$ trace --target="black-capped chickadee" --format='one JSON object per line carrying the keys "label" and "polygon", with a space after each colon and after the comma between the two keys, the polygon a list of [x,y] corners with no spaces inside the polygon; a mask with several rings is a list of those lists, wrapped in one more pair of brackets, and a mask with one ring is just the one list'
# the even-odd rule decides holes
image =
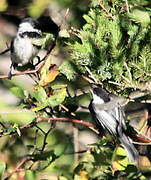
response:
{"label": "black-capped chickadee", "polygon": [[122,108],[121,104],[123,100],[120,98],[116,96],[111,94],[102,88],[98,85],[92,85],[92,94],[93,98],[89,106],[89,109],[91,113],[94,120],[96,121],[97,125],[100,130],[100,133],[102,130],[106,130],[115,137],[119,139],[128,154],[130,161],[135,162],[137,165],[139,156],[138,152],[132,143],[131,139],[127,136],[126,131],[126,125],[124,119],[124,111]]}
{"label": "black-capped chickadee", "polygon": [[11,71],[13,66],[17,66],[18,64],[25,65],[32,61],[34,57],[36,57],[41,47],[34,44],[33,45],[33,40],[38,38],[42,37],[42,31],[40,30],[40,26],[39,22],[35,19],[31,18],[24,18],[19,25],[17,33],[13,40],[12,39],[10,51],[11,51],[11,58],[12,64],[10,70],[9,76],[11,77]]}

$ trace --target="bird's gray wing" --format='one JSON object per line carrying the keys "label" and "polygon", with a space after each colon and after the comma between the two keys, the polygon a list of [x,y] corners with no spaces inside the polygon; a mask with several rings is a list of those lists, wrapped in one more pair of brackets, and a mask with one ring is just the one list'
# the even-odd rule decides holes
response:
{"label": "bird's gray wing", "polygon": [[116,131],[118,123],[116,119],[113,115],[108,113],[107,111],[102,110],[101,111],[95,103],[95,106],[93,106],[94,111],[98,122],[103,126],[103,128],[108,130],[111,134],[116,135],[117,133]]}

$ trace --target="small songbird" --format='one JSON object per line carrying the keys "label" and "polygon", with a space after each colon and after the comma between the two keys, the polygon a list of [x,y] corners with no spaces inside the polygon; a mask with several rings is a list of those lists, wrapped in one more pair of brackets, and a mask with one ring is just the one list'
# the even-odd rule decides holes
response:
{"label": "small songbird", "polygon": [[11,60],[12,62],[9,75],[11,78],[11,73],[13,65],[14,67],[18,65],[18,64],[25,65],[32,61],[34,57],[36,57],[41,47],[34,44],[33,45],[33,40],[42,37],[42,32],[40,28],[40,25],[38,21],[32,18],[24,18],[19,25],[17,33],[13,40],[12,40],[10,49],[11,53]]}
{"label": "small songbird", "polygon": [[121,142],[125,149],[128,155],[130,161],[134,162],[136,165],[138,162],[139,154],[135,147],[132,143],[132,141],[128,135],[126,133],[126,125],[124,119],[124,111],[120,103],[122,102],[120,98],[112,94],[111,94],[104,89],[99,86],[101,85],[92,85],[92,94],[93,98],[89,106],[89,109],[92,115],[92,117],[95,121],[97,125],[100,130],[101,133],[103,129],[104,130],[107,130],[110,134],[119,139],[120,143]]}

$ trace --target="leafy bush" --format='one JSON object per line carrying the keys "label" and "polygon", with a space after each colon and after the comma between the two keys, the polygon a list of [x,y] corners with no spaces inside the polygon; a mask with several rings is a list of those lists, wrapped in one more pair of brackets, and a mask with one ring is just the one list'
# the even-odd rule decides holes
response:
{"label": "leafy bush", "polygon": [[[61,30],[56,40],[49,33],[47,37],[36,43],[42,43],[44,47],[51,43],[50,51],[44,58],[44,64],[38,69],[33,71],[36,76],[35,84],[29,89],[14,80],[3,80],[3,86],[11,91],[15,96],[19,98],[19,103],[14,107],[2,102],[0,104],[0,124],[1,150],[0,177],[6,179],[13,177],[16,179],[22,177],[27,180],[30,179],[50,179],[54,173],[57,179],[62,180],[72,179],[76,180],[115,179],[134,179],[144,180],[150,177],[151,164],[149,160],[144,157],[139,171],[133,164],[131,164],[128,160],[124,149],[115,143],[111,137],[102,138],[99,142],[88,146],[84,151],[74,152],[76,149],[76,145],[75,141],[79,141],[75,131],[75,126],[70,124],[79,124],[76,127],[81,132],[89,128],[95,132],[96,130],[89,112],[79,108],[87,107],[91,99],[90,93],[83,92],[90,87],[85,79],[90,79],[101,84],[110,91],[119,95],[127,97],[136,90],[150,94],[150,89],[151,53],[150,49],[151,45],[151,27],[150,18],[151,12],[150,8],[151,2],[143,0],[116,0],[92,0],[89,11],[83,16],[85,23],[80,30],[74,28],[69,30],[65,29]],[[43,13],[44,9],[50,2],[38,1],[34,1],[28,8],[30,16],[36,16]],[[53,56],[48,56],[51,54],[55,55],[60,52],[63,53],[64,61],[59,67],[54,66]],[[61,6],[68,6],[73,1],[60,1]],[[82,9],[80,1],[76,8]],[[60,123],[56,125],[56,121],[67,122],[67,123]],[[77,158],[77,153],[82,153]],[[5,6],[8,4],[4,1]],[[143,96],[143,99],[147,96]]]}

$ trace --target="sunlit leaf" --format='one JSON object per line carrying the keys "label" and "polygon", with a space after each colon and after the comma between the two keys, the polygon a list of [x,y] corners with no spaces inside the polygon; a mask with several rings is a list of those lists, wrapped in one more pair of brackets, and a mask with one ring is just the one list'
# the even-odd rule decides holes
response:
{"label": "sunlit leaf", "polygon": [[40,46],[40,47],[43,46],[43,45],[45,41],[45,37],[40,38],[34,39],[33,38],[32,43],[33,45]]}
{"label": "sunlit leaf", "polygon": [[76,174],[74,178],[74,180],[89,180],[88,176],[88,172],[83,170],[81,170],[78,175]]}
{"label": "sunlit leaf", "polygon": [[148,25],[150,22],[150,17],[148,13],[145,9],[139,8],[133,8],[135,9],[131,9],[133,10],[128,14],[129,18],[133,20],[138,23],[140,23],[144,26]]}
{"label": "sunlit leaf", "polygon": [[114,154],[115,152],[114,157],[116,158],[114,158],[112,166],[113,170],[125,170],[126,167],[129,163],[127,156],[127,154],[124,149],[125,148],[119,147],[118,148],[117,147],[115,151]]}
{"label": "sunlit leaf", "polygon": [[37,107],[33,108],[32,109],[33,112],[39,111],[45,108],[46,106],[47,108],[47,103],[45,103],[43,104],[37,105]]}
{"label": "sunlit leaf", "polygon": [[2,122],[6,122],[4,123],[8,122],[15,123],[21,125],[23,125],[29,123],[35,119],[36,115],[35,113],[29,110],[25,109],[17,108],[11,108],[13,107],[10,108],[0,109],[0,121]]}
{"label": "sunlit leaf", "polygon": [[44,42],[42,48],[45,48],[49,46],[51,42],[52,43],[54,41],[54,37],[53,34],[49,33],[44,33],[45,37]]}

